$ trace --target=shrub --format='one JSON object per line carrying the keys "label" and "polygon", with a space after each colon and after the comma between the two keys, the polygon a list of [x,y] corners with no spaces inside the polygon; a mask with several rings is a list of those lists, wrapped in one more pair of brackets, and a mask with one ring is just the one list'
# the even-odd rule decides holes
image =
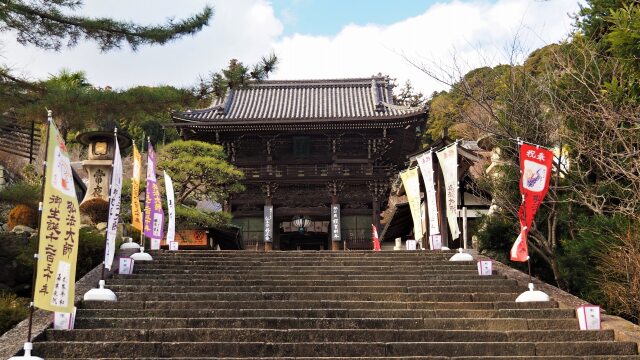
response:
{"label": "shrub", "polygon": [[207,212],[184,206],[178,205],[176,208],[176,228],[185,228],[187,229],[192,228],[215,227],[221,227],[229,224],[232,216],[226,212]]}
{"label": "shrub", "polygon": [[38,214],[36,209],[31,206],[23,204],[19,204],[13,208],[10,212],[8,216],[8,224],[9,230],[12,230],[15,226],[20,225],[29,226],[27,227],[36,228],[37,226],[37,218]]}
{"label": "shrub", "polygon": [[109,202],[103,199],[99,198],[95,198],[85,202],[80,205],[80,211],[82,215],[88,217],[94,225],[102,222],[106,222],[108,218],[109,206]]}
{"label": "shrub", "polygon": [[38,185],[23,183],[18,183],[7,187],[0,191],[0,201],[6,202],[17,205],[18,204],[24,204],[36,208],[40,200],[41,194],[41,187]]}
{"label": "shrub", "polygon": [[0,292],[0,335],[7,331],[27,317],[28,313],[28,299],[17,297],[15,294]]}
{"label": "shrub", "polygon": [[93,228],[86,227],[80,229],[79,238],[79,245],[77,261],[76,276],[76,280],[78,280],[87,273],[104,260],[105,235],[104,231],[98,231]]}

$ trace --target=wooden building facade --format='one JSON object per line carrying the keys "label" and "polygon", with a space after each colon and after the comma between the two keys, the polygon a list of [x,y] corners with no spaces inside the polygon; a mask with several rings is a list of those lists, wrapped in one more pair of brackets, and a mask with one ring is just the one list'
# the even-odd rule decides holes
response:
{"label": "wooden building facade", "polygon": [[385,207],[391,179],[396,172],[405,166],[407,155],[418,149],[420,135],[425,126],[426,109],[397,106],[393,104],[393,82],[386,76],[375,76],[370,78],[302,81],[265,81],[227,92],[226,98],[216,100],[209,108],[172,113],[174,124],[184,139],[205,141],[222,145],[230,161],[244,172],[246,191],[231,198],[226,205],[232,212],[235,223],[241,227],[246,248],[286,249],[316,249],[371,248],[371,224],[379,225],[381,208]]}

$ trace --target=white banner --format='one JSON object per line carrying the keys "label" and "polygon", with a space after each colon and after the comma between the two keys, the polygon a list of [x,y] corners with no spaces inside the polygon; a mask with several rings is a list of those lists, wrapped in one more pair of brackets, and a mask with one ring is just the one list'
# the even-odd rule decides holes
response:
{"label": "white banner", "polygon": [[420,207],[421,206],[420,195],[420,189],[418,169],[414,167],[401,172],[399,173],[402,180],[409,205],[414,226],[414,239],[419,241],[423,239],[422,226],[422,219]]}
{"label": "white banner", "polygon": [[121,193],[123,177],[122,161],[119,147],[117,137],[115,137],[115,145],[113,165],[109,200],[110,198],[109,215],[107,227],[105,254],[105,258],[104,263],[107,270],[111,269],[114,258],[115,250],[115,242],[117,233],[117,229],[120,212],[121,200]]}
{"label": "white banner", "polygon": [[433,154],[431,150],[416,157],[416,160],[419,166],[425,185],[426,191],[427,209],[429,221],[429,235],[433,235],[440,234],[438,219],[438,214],[433,167]]}
{"label": "white banner", "polygon": [[167,199],[168,217],[168,225],[167,229],[166,238],[167,243],[174,241],[175,237],[175,214],[174,191],[172,181],[168,174],[164,170],[165,187]]}
{"label": "white banner", "polygon": [[457,147],[457,143],[436,153],[443,173],[445,187],[446,201],[446,210],[447,218],[452,239],[458,239],[460,232],[458,225],[458,216],[457,212],[458,198],[458,167],[457,158],[458,154]]}

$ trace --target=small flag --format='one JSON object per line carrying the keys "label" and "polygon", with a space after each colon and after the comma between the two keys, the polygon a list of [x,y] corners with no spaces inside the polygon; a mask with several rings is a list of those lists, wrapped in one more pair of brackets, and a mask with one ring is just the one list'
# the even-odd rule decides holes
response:
{"label": "small flag", "polygon": [[379,238],[376,226],[372,224],[372,230],[373,246],[373,250],[376,251],[381,251],[380,242],[379,243]]}

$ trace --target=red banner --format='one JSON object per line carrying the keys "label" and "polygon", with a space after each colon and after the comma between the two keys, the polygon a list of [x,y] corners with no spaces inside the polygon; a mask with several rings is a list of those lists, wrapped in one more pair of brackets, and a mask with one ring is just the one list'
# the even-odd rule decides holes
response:
{"label": "red banner", "polygon": [[378,234],[376,226],[372,224],[372,232],[373,250],[376,251],[381,251],[380,243]]}
{"label": "red banner", "polygon": [[528,231],[532,223],[538,209],[548,190],[551,173],[551,169],[553,162],[553,153],[549,150],[534,145],[522,144],[520,147],[520,162],[521,172],[520,189],[522,196],[522,201],[519,213],[521,232],[511,251],[511,261],[526,261],[528,257],[528,250],[526,244]]}

